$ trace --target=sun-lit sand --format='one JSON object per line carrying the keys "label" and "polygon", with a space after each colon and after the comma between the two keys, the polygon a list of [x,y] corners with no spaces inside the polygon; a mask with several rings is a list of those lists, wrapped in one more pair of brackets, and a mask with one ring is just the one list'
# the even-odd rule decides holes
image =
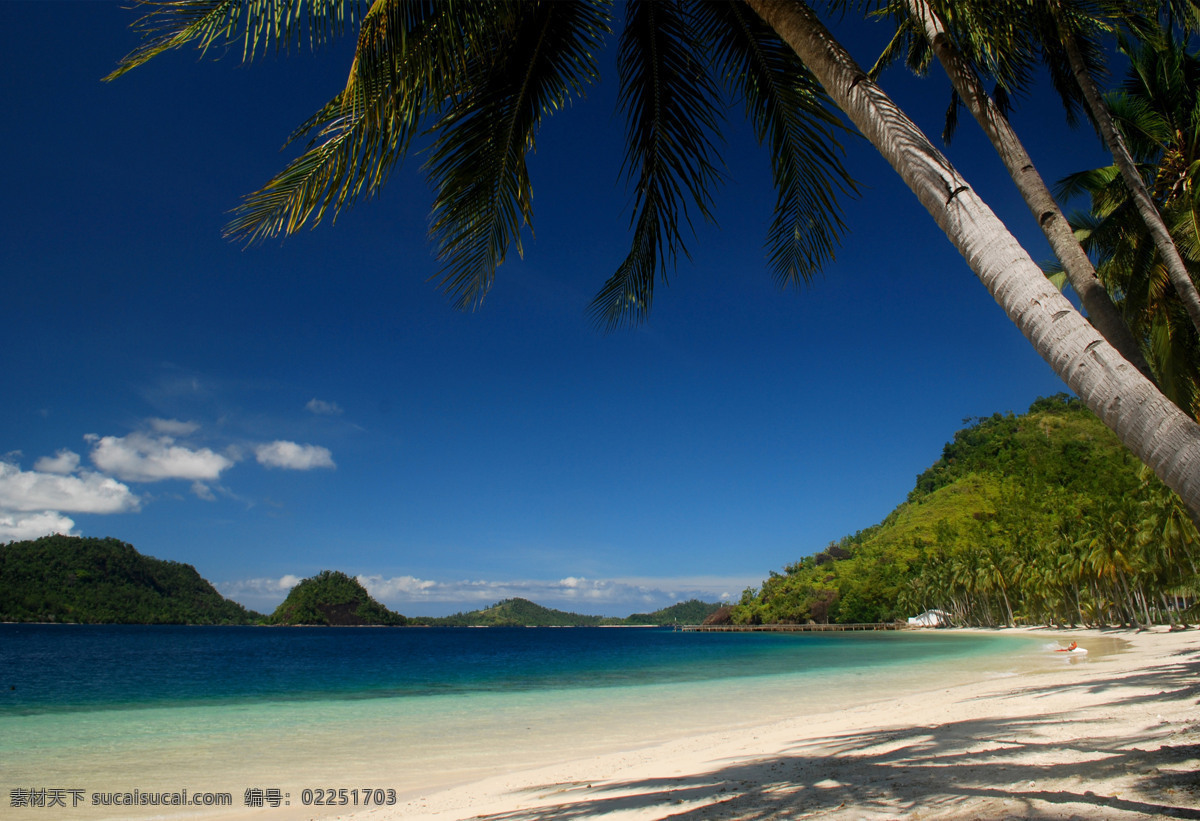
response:
{"label": "sun-lit sand", "polygon": [[1150,632],[1031,631],[1050,642],[1122,640],[1122,652],[1073,661],[1053,657],[1040,669],[944,689],[931,680],[929,689],[829,713],[801,715],[769,725],[677,739],[661,745],[505,774],[425,795],[394,807],[355,813],[353,819],[524,821],[585,818],[642,819],[1076,818],[1081,819],[1200,818],[1200,630],[1169,633],[1161,628]]}

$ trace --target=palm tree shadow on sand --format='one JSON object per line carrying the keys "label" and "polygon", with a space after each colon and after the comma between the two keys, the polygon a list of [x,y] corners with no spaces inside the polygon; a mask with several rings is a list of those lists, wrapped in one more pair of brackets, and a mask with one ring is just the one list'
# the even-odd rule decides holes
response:
{"label": "palm tree shadow on sand", "polygon": [[[1020,717],[970,720],[931,726],[911,726],[803,740],[781,755],[745,760],[730,760],[702,774],[634,780],[545,784],[522,791],[518,797],[532,806],[509,812],[472,816],[477,821],[563,821],[625,813],[687,821],[793,819],[810,817],[896,818],[919,812],[923,818],[1200,818],[1200,777],[1196,774],[1200,750],[1200,723],[1175,728],[1155,727],[1136,737],[1095,734],[1064,740],[1034,740],[1053,725],[1078,720],[1076,713],[1048,712]],[[1155,705],[1200,698],[1200,653],[1192,653],[1164,668],[1140,674],[1091,681],[1078,691],[1113,698],[1093,703],[1081,725],[1103,724],[1105,712],[1117,707],[1151,711]],[[1064,688],[1031,686],[1020,690],[1018,696],[1050,697]],[[1123,786],[1103,795],[1092,787],[1115,778]]]}

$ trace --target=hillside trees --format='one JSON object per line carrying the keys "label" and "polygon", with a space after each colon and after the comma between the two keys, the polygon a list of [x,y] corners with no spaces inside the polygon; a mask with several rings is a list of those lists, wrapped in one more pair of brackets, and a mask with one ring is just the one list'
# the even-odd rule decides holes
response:
{"label": "hillside trees", "polygon": [[43,621],[94,624],[105,623],[136,624],[251,624],[261,616],[222,596],[189,565],[145,556],[130,545],[116,540],[55,535],[0,546],[0,621]]}
{"label": "hillside trees", "polygon": [[409,622],[405,617],[390,610],[372,598],[359,581],[340,571],[325,570],[314,576],[303,580],[290,590],[286,598],[265,621],[268,625],[366,626],[403,626]]}
{"label": "hillside trees", "polygon": [[951,613],[953,623],[988,626],[1018,623],[1093,624],[1171,622],[1190,609],[1193,620],[1200,579],[1194,570],[1200,561],[1200,537],[1175,496],[1118,446],[1115,440],[1079,402],[1059,397],[1036,402],[1026,416],[995,415],[957,433],[938,461],[922,474],[909,498],[879,525],[843,539],[839,546],[847,558],[825,561],[809,557],[768,578],[759,590],[746,590],[732,617],[742,623],[824,621],[813,616],[813,606],[820,598],[831,622],[886,622],[935,608]]}

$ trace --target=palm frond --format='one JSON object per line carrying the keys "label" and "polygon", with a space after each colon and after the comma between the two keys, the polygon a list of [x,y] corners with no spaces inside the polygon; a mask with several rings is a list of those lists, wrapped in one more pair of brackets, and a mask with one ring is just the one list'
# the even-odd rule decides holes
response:
{"label": "palm frond", "polygon": [[622,172],[635,185],[632,246],[630,252],[592,303],[591,312],[597,322],[609,328],[643,319],[650,308],[656,277],[664,277],[679,255],[688,253],[679,227],[684,224],[693,229],[688,200],[706,220],[711,220],[711,190],[719,179],[714,141],[722,115],[717,107],[718,92],[706,64],[697,58],[699,40],[688,8],[678,0],[630,0],[619,48],[620,104],[628,112],[627,145]]}
{"label": "palm frond", "polygon": [[511,244],[521,253],[520,230],[532,224],[532,194],[526,161],[542,119],[565,105],[599,76],[595,54],[609,26],[607,4],[598,0],[545,0],[505,4],[502,16],[506,21],[485,49],[474,55],[466,70],[472,82],[435,126],[436,141],[426,167],[436,191],[431,230],[443,268],[441,283],[462,308],[475,306],[485,295]]}
{"label": "palm frond", "polygon": [[907,53],[909,40],[912,38],[911,25],[901,25],[885,47],[867,73],[868,78],[874,82],[878,81],[884,70],[899,60]]}
{"label": "palm frond", "polygon": [[1067,37],[1078,48],[1085,70],[1097,87],[1103,87],[1107,72],[1102,35],[1116,32],[1122,15],[1120,8],[1101,7],[1087,0],[1034,0],[1030,4],[1032,29],[1052,84],[1063,105],[1068,124],[1073,127],[1082,119],[1092,123],[1092,117],[1072,68],[1067,46]]}
{"label": "palm frond", "polygon": [[1046,278],[1061,292],[1065,291],[1069,283],[1066,272],[1059,260],[1054,259],[1043,263],[1042,262],[1041,267]]}
{"label": "palm frond", "polygon": [[1114,122],[1124,137],[1131,156],[1140,161],[1154,161],[1160,156],[1174,136],[1168,122],[1154,110],[1145,99],[1123,92],[1114,92],[1106,95],[1105,100],[1113,117]]}
{"label": "palm frond", "polygon": [[1028,15],[1019,0],[976,0],[972,3],[961,0],[930,0],[933,10],[943,22],[957,52],[970,63],[979,77],[987,77],[1014,94],[1019,94],[1034,81],[1034,59],[1037,52],[1032,32],[1026,22]]}
{"label": "palm frond", "polygon": [[358,198],[376,193],[405,154],[422,121],[438,110],[463,82],[473,19],[454,14],[453,3],[378,1],[362,21],[353,65],[346,87],[291,135],[289,143],[311,134],[308,148],[260,189],[246,196],[225,228],[225,235],[252,243],[275,235],[295,233],[306,224],[317,225],[331,208],[334,216]]}
{"label": "palm frond", "polygon": [[1127,190],[1116,166],[1108,166],[1067,175],[1059,180],[1055,187],[1054,194],[1061,199],[1071,199],[1078,196],[1086,195],[1093,198],[1093,209],[1098,210],[1095,201],[1109,186],[1119,186],[1122,194],[1127,198]]}
{"label": "palm frond", "polygon": [[777,198],[767,242],[770,264],[781,286],[809,281],[834,255],[834,250],[845,230],[838,195],[856,193],[856,185],[842,163],[838,137],[848,132],[835,115],[823,90],[790,48],[757,16],[740,4],[708,3],[699,7],[697,14],[698,31],[709,44],[714,64],[733,96],[741,96],[760,144],[766,143],[770,155]]}
{"label": "palm frond", "polygon": [[962,100],[957,91],[952,89],[951,96],[944,118],[944,124],[942,136],[942,140],[947,146],[951,144],[958,125],[958,116],[960,111],[964,105]]}
{"label": "palm frond", "polygon": [[133,25],[143,36],[144,43],[122,59],[115,70],[103,79],[112,80],[164,52],[193,43],[205,54],[212,46],[229,47],[241,42],[242,60],[248,62],[269,49],[287,50],[306,39],[313,48],[343,34],[367,5],[366,0],[140,0],[138,6],[150,10]]}

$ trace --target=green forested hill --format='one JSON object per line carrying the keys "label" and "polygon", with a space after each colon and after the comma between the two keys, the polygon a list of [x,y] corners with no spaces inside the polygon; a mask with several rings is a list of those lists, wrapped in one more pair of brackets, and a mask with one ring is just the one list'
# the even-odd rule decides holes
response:
{"label": "green forested hill", "polygon": [[303,580],[293,588],[285,599],[265,622],[274,625],[373,626],[401,626],[409,623],[406,618],[392,611],[373,599],[357,580],[341,572],[326,570],[315,576]]}
{"label": "green forested hill", "polygon": [[602,617],[583,615],[547,608],[522,598],[513,598],[499,602],[491,607],[441,618],[423,619],[424,623],[439,626],[596,626],[602,622]]}
{"label": "green forested hill", "polygon": [[760,589],[746,591],[732,616],[739,623],[876,622],[905,618],[934,607],[951,613],[958,624],[1142,622],[1174,619],[1195,600],[1200,543],[1184,508],[1118,441],[1114,435],[1078,401],[1061,395],[1036,401],[1025,416],[995,414],[958,432],[937,461],[918,477],[912,493],[883,522],[845,538],[767,578]]}
{"label": "green forested hill", "polygon": [[679,624],[683,625],[700,624],[722,605],[692,599],[686,602],[682,602],[647,614],[636,613],[618,622],[629,625],[668,625]]}
{"label": "green forested hill", "polygon": [[83,623],[204,624],[252,624],[262,617],[223,597],[189,565],[145,556],[129,545],[114,539],[83,538],[57,535],[0,545],[0,621],[49,621]]}

